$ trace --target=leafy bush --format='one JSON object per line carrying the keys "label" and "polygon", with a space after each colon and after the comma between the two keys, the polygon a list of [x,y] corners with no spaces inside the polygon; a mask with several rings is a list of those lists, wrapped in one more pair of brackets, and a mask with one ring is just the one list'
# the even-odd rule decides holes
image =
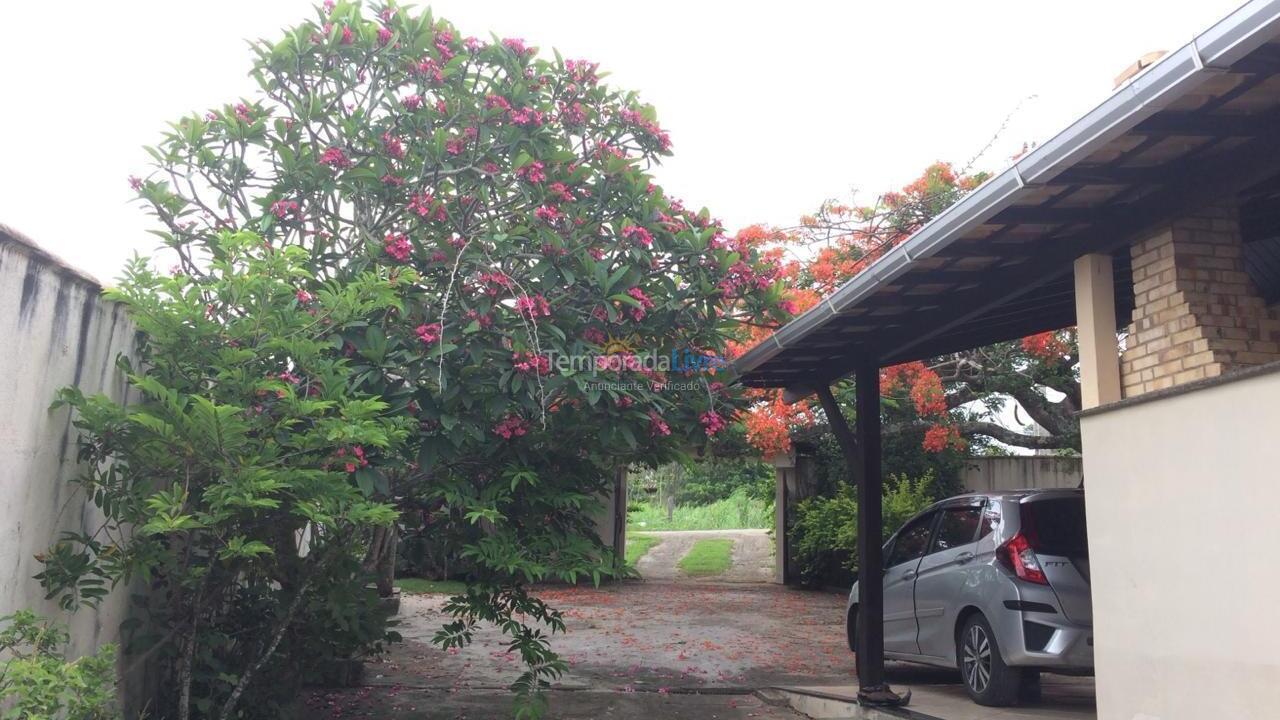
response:
{"label": "leafy bush", "polygon": [[67,608],[100,599],[109,585],[137,576],[147,580],[146,621],[131,639],[131,650],[153,650],[160,694],[153,706],[163,717],[272,717],[297,685],[305,663],[322,655],[353,653],[382,641],[385,633],[357,559],[365,530],[394,521],[395,508],[373,497],[386,489],[387,480],[369,464],[403,444],[407,423],[383,401],[350,385],[349,360],[329,340],[334,331],[354,326],[376,310],[396,308],[396,279],[374,269],[299,296],[308,253],[299,247],[271,248],[251,233],[223,231],[217,236],[216,255],[200,272],[159,275],[137,260],[108,297],[125,305],[142,335],[138,370],[124,363],[134,401],[127,407],[102,396],[86,397],[73,387],[62,390],[55,406],[70,405],[79,435],[79,458],[87,470],[76,482],[107,518],[94,533],[69,533],[44,555],[40,581]]}
{"label": "leafy bush", "polygon": [[5,625],[0,631],[0,655],[6,658],[0,662],[0,716],[7,720],[51,720],[56,717],[71,720],[110,720],[119,717],[115,701],[115,645],[104,645],[94,654],[68,661],[63,654],[69,637],[62,628],[43,620],[30,611],[20,611],[0,619]]}
{"label": "leafy bush", "polygon": [[[856,488],[843,482],[830,497],[817,496],[805,499],[796,505],[794,522],[789,535],[792,555],[802,582],[809,584],[824,584],[857,568],[857,510]],[[914,481],[903,475],[891,476],[885,484],[882,503],[883,535],[886,539],[911,517],[934,501],[931,491],[933,477],[927,473]]]}

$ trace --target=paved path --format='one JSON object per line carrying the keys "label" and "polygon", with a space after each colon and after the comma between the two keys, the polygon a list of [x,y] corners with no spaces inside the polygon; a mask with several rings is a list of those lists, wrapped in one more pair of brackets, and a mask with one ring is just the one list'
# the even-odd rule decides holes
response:
{"label": "paved path", "polygon": [[[799,590],[768,583],[724,583],[689,581],[631,581],[591,586],[536,588],[535,594],[563,612],[566,630],[551,637],[552,647],[569,662],[569,672],[555,685],[572,690],[651,690],[754,689],[771,685],[848,681],[853,672],[853,658],[846,646],[841,594]],[[457,690],[503,689],[521,670],[519,659],[509,652],[501,629],[480,623],[473,644],[461,650],[442,651],[429,642],[447,619],[444,595],[404,595],[396,628],[405,641],[391,646],[388,657],[367,667],[367,682]]]}
{"label": "paved path", "polygon": [[[552,647],[568,662],[568,672],[553,684],[548,717],[581,720],[804,720],[788,708],[771,707],[752,693],[772,685],[843,684],[854,676],[853,657],[844,645],[843,598],[839,594],[796,590],[768,583],[713,583],[686,581],[629,581],[596,587],[540,587],[535,593],[563,612],[566,630],[551,637]],[[510,698],[505,689],[522,670],[500,629],[481,623],[470,647],[444,651],[429,642],[446,620],[444,595],[405,595],[398,620],[403,642],[390,645],[388,654],[367,664],[363,688],[310,691],[305,706],[315,718],[380,718],[384,720],[505,720],[510,717]]]}
{"label": "paved path", "polygon": [[699,577],[696,582],[732,582],[736,583],[771,582],[773,573],[773,540],[766,530],[745,529],[738,530],[654,531],[646,531],[642,533],[661,540],[636,562],[637,569],[646,581],[696,581],[683,575],[676,565],[697,540],[709,538],[728,538],[734,541],[730,568],[721,575]]}

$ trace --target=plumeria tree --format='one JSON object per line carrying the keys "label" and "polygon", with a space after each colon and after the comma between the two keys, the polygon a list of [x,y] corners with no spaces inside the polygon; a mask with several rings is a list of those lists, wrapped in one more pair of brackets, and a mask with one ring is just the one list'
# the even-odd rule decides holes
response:
{"label": "plumeria tree", "polygon": [[[881,375],[886,434],[919,434],[921,449],[933,454],[996,442],[1031,449],[1079,449],[1078,424],[1073,416],[1080,406],[1074,329],[1048,333],[883,369]],[[781,305],[793,315],[808,309],[982,182],[986,175],[957,172],[947,163],[935,163],[902,190],[883,194],[870,206],[827,202],[795,227],[779,229],[751,227],[739,232],[737,238],[783,263],[787,288]],[[760,392],[743,421],[749,441],[765,456],[789,450],[793,434],[820,419],[807,403],[784,404],[778,392]],[[1034,422],[1043,432],[1009,428],[998,419],[1010,411],[1020,420]],[[746,342],[734,345],[735,354],[768,336],[772,327],[753,327]]]}
{"label": "plumeria tree", "polygon": [[[617,467],[666,462],[716,436],[744,402],[716,380],[717,361],[747,321],[766,324],[782,320],[780,263],[743,238],[728,237],[708,213],[691,211],[654,184],[648,172],[672,145],[651,107],[604,83],[595,63],[542,54],[519,39],[479,40],[424,11],[331,2],[278,40],[254,43],[256,95],[177,120],[151,153],[155,168],[130,182],[161,225],[158,234],[178,258],[174,272],[200,286],[216,268],[246,251],[226,239],[252,230],[268,258],[285,252],[300,263],[287,304],[294,313],[373,275],[392,297],[355,320],[317,324],[328,362],[339,363],[350,391],[383,402],[387,420],[410,425],[404,440],[375,451],[335,439],[324,451],[359,494],[412,512],[424,538],[470,569],[469,589],[446,606],[455,618],[435,639],[446,647],[465,644],[479,620],[497,623],[529,667],[515,687],[536,711],[538,690],[563,670],[545,635],[563,626],[559,614],[528,589],[532,582],[598,580],[619,567],[594,534],[591,518]],[[317,382],[309,364],[293,361],[258,380],[307,388]],[[174,513],[190,500],[173,496]],[[228,323],[236,313],[214,313]]]}

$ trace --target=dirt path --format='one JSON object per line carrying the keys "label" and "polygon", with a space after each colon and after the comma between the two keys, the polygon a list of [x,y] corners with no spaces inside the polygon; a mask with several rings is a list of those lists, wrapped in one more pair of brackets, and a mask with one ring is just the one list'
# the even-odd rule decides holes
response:
{"label": "dirt path", "polygon": [[734,540],[730,568],[721,574],[699,578],[699,582],[723,582],[746,583],[771,581],[773,570],[773,542],[766,530],[744,530],[653,531],[643,533],[657,538],[661,541],[638,560],[637,569],[645,580],[656,581],[693,581],[681,573],[676,565],[697,540],[708,538],[726,538]]}

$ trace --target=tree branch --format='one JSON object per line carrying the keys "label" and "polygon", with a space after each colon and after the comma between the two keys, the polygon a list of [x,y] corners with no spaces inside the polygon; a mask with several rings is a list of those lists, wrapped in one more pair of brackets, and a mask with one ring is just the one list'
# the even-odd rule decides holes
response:
{"label": "tree branch", "polygon": [[1032,449],[1075,449],[1072,437],[1049,435],[1051,436],[1038,436],[1021,433],[991,422],[972,420],[960,422],[956,426],[961,434],[966,436],[977,435],[983,435],[1008,445]]}

